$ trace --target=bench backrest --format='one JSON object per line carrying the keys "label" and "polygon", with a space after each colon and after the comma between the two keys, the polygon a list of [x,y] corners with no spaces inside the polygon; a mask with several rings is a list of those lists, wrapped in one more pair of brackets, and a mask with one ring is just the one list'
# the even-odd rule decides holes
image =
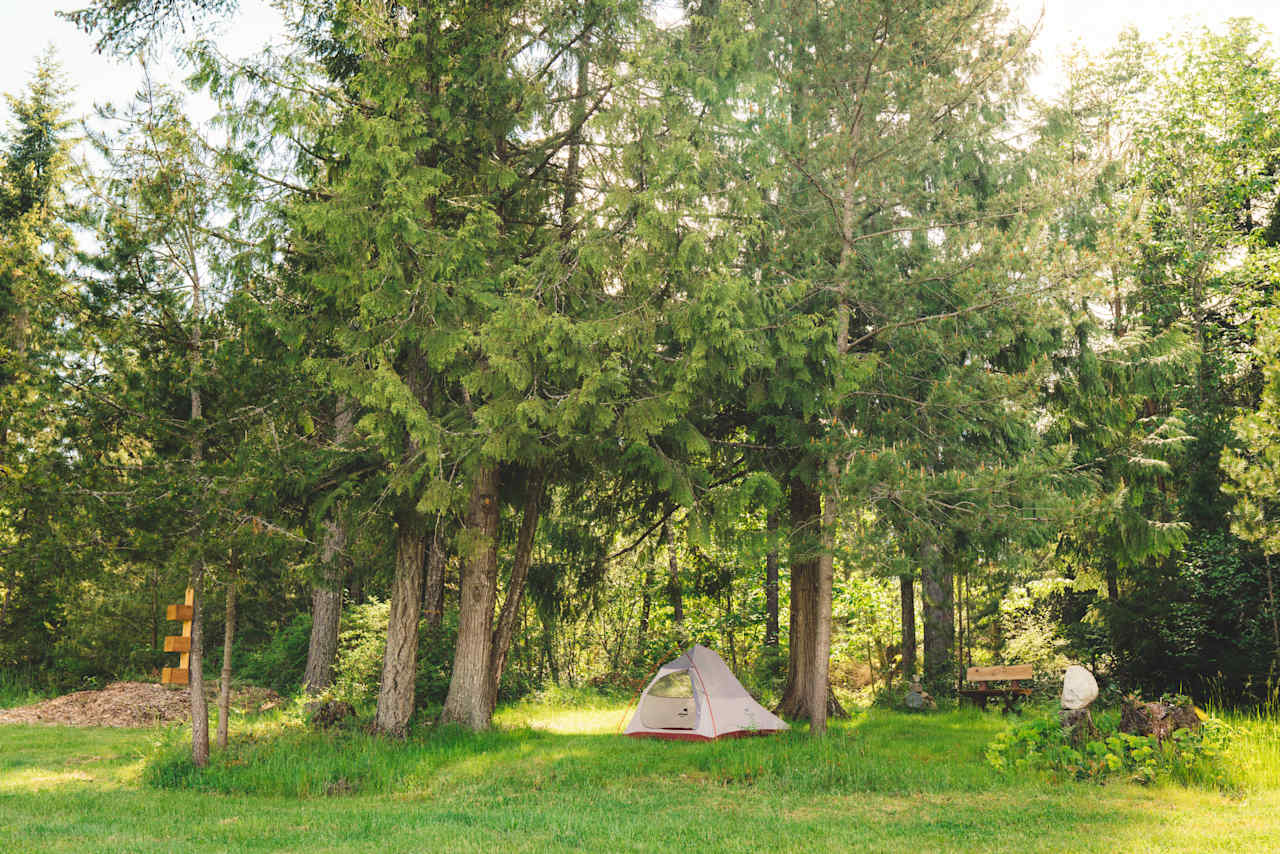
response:
{"label": "bench backrest", "polygon": [[1034,673],[1032,665],[1014,665],[1010,666],[999,666],[971,667],[967,669],[966,677],[969,682],[983,682],[1009,680],[1029,680],[1033,678]]}

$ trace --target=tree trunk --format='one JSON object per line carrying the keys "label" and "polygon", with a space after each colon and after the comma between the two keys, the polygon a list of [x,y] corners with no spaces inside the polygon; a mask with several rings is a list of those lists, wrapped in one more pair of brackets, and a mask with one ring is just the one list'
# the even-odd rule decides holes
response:
{"label": "tree trunk", "polygon": [[322,692],[332,684],[340,621],[342,594],[341,582],[336,572],[326,568],[325,584],[314,586],[312,592],[312,626],[304,678],[304,690],[313,694]]}
{"label": "tree trunk", "polygon": [[668,590],[678,637],[683,644],[685,636],[682,582],[680,578],[673,531],[669,521],[663,524],[663,540],[667,550],[669,574],[668,581]]}
{"label": "tree trunk", "polygon": [[732,573],[726,573],[725,596],[725,635],[730,657],[730,665],[732,670],[736,672],[738,667],[735,638],[733,630],[732,610],[733,600],[733,578]]}
{"label": "tree trunk", "polygon": [[647,643],[647,636],[649,631],[652,602],[651,590],[654,582],[652,561],[646,561],[645,566],[641,604],[641,613],[638,630],[638,650],[643,656]]}
{"label": "tree trunk", "polygon": [[446,563],[446,556],[441,529],[441,520],[438,516],[434,527],[429,551],[424,596],[423,613],[429,628],[438,629],[442,623],[444,610],[444,587]]}
{"label": "tree trunk", "polygon": [[1277,606],[1275,594],[1270,554],[1266,552],[1265,557],[1268,597],[1271,614],[1271,623],[1273,638],[1273,646],[1277,661],[1280,661],[1280,623],[1277,616]]}
{"label": "tree trunk", "polygon": [[1107,586],[1108,598],[1112,606],[1118,603],[1119,597],[1118,580],[1118,576],[1114,561],[1109,561],[1105,571],[1105,578]]}
{"label": "tree trunk", "polygon": [[405,734],[413,712],[418,641],[418,632],[427,535],[425,520],[411,504],[412,499],[406,499],[410,504],[397,512],[397,547],[386,648],[374,724],[374,732],[401,737]]}
{"label": "tree trunk", "polygon": [[455,722],[474,730],[486,729],[490,722],[487,694],[491,658],[493,613],[496,599],[498,507],[498,472],[495,465],[483,465],[475,474],[466,521],[468,552],[464,557],[460,585],[458,633],[450,687],[441,717],[443,723]]}
{"label": "tree trunk", "polygon": [[[810,717],[809,709],[815,659],[817,600],[817,560],[820,547],[819,527],[822,512],[819,494],[797,477],[791,481],[789,509],[791,528],[790,555],[790,602],[788,671],[782,699],[777,708],[778,713],[794,719]],[[842,717],[846,714],[827,685],[826,712],[828,716]]]}
{"label": "tree trunk", "polygon": [[922,551],[922,594],[924,639],[924,684],[934,696],[951,696],[954,692],[954,649],[955,641],[953,575],[950,565],[943,559],[936,546],[928,545]]}
{"label": "tree trunk", "polygon": [[[204,694],[203,677],[203,616],[202,587],[205,568],[203,555],[198,554],[191,567],[189,585],[193,593],[192,607],[191,648],[189,655],[189,681],[192,727],[192,760],[196,767],[206,767],[209,757],[209,727],[207,701]],[[199,279],[193,277],[191,283],[193,324],[191,336],[192,364],[190,382],[190,423],[192,431],[192,449],[191,472],[193,479],[198,482],[201,476],[203,453],[203,444],[200,426],[203,419],[202,398],[197,380],[201,359],[201,317],[202,313],[201,290]],[[202,545],[203,525],[197,524],[197,549]]]}
{"label": "tree trunk", "polygon": [[903,575],[899,577],[901,602],[902,640],[901,662],[903,678],[912,680],[916,674],[916,650],[917,644],[915,620],[915,598],[914,579],[912,575]]}
{"label": "tree trunk", "polygon": [[767,517],[767,525],[769,548],[766,557],[766,577],[765,586],[766,608],[766,620],[764,645],[776,651],[779,640],[779,602],[778,598],[779,568],[778,564],[779,558],[777,544],[778,516],[776,511],[770,510]]}
{"label": "tree trunk", "polygon": [[499,686],[521,606],[539,517],[544,486],[544,478],[542,470],[536,470],[529,475],[525,503],[506,595],[493,633],[486,701],[489,719],[496,705]]}
{"label": "tree trunk", "polygon": [[189,692],[192,721],[192,762],[197,767],[204,767],[208,764],[210,748],[208,711],[203,682],[203,608],[201,588],[205,569],[203,559],[198,557],[193,563],[189,579],[189,586],[193,592],[192,607],[191,646],[189,656]]}
{"label": "tree trunk", "polygon": [[[320,693],[332,684],[340,623],[343,583],[346,573],[346,529],[335,508],[334,515],[325,522],[325,529],[321,547],[322,581],[312,589],[312,625],[303,683],[305,692]],[[340,446],[347,444],[353,430],[354,408],[345,398],[339,398],[336,407],[334,425],[334,443]]]}
{"label": "tree trunk", "polygon": [[236,627],[237,587],[236,582],[233,578],[227,585],[226,594],[226,610],[224,624],[224,633],[223,656],[218,699],[218,721],[216,737],[217,746],[221,749],[226,749],[228,741],[232,667],[232,652]]}
{"label": "tree trunk", "polygon": [[822,521],[821,540],[822,547],[817,560],[814,593],[815,610],[814,625],[813,662],[808,693],[810,717],[810,734],[819,736],[826,733],[828,710],[826,699],[829,693],[829,669],[832,634],[835,529],[837,500],[835,480],[838,467],[833,459],[828,464],[828,487],[822,502],[821,517]]}

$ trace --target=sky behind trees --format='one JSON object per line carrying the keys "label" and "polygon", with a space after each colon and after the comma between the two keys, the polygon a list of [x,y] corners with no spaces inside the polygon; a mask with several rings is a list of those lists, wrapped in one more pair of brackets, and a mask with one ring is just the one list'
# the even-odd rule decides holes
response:
{"label": "sky behind trees", "polygon": [[[1136,25],[1144,38],[1152,39],[1189,26],[1215,25],[1233,17],[1255,17],[1274,34],[1280,31],[1280,6],[1270,0],[1006,0],[1011,9],[1026,23],[1032,23],[1043,13],[1043,23],[1036,45],[1042,60],[1032,82],[1035,93],[1046,97],[1061,88],[1061,62],[1077,43],[1092,53],[1107,48],[1125,26]],[[12,93],[21,89],[34,67],[36,58],[51,44],[74,87],[72,115],[88,115],[94,103],[126,100],[139,85],[141,70],[137,63],[128,63],[94,53],[92,39],[55,14],[85,5],[74,0],[0,0],[0,79],[0,92]],[[235,20],[218,24],[219,47],[231,56],[249,54],[281,31],[279,15],[268,0],[241,0]],[[165,82],[181,78],[175,62],[165,57],[152,62],[152,74]],[[197,115],[206,112],[207,102],[195,98],[191,106]],[[7,107],[0,106],[7,119]]]}

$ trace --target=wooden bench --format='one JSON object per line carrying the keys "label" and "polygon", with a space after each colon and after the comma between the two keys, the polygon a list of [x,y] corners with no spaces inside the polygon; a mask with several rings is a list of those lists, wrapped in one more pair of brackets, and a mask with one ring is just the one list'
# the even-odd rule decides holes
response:
{"label": "wooden bench", "polygon": [[[989,698],[998,697],[1004,701],[1004,712],[1015,711],[1017,702],[1030,696],[1032,688],[1020,686],[1020,682],[1032,679],[1034,674],[1032,665],[1012,665],[1005,666],[971,667],[966,670],[966,681],[975,685],[961,688],[958,694],[969,699],[985,711]],[[1007,682],[1008,686],[994,686],[994,682]]]}

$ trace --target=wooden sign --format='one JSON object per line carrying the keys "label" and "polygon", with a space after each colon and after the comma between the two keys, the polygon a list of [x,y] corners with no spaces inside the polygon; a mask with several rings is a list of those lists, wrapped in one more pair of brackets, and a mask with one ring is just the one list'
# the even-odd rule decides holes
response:
{"label": "wooden sign", "polygon": [[164,647],[165,652],[175,652],[180,654],[179,666],[175,668],[166,667],[162,669],[161,684],[185,685],[189,683],[189,655],[191,647],[191,629],[194,612],[194,590],[187,587],[184,604],[168,605],[166,613],[167,620],[182,622],[182,633],[178,636],[166,636]]}

